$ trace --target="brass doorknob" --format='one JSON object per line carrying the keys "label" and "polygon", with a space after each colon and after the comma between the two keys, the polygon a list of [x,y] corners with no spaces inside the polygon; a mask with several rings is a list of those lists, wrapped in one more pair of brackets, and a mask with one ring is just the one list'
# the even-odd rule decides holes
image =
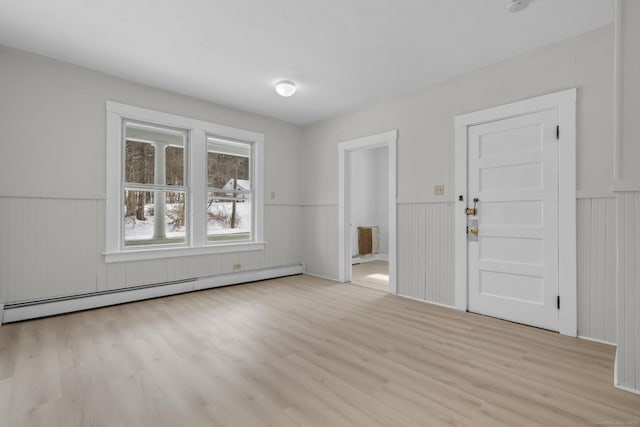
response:
{"label": "brass doorknob", "polygon": [[477,226],[471,226],[473,227],[469,227],[469,233],[472,234],[476,235],[478,234],[478,230]]}

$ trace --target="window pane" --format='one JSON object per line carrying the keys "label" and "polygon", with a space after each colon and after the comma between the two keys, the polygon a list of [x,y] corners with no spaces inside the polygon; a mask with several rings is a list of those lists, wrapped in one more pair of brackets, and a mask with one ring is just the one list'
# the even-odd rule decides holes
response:
{"label": "window pane", "polygon": [[251,190],[250,177],[250,159],[251,145],[247,143],[233,142],[216,140],[212,138],[208,138],[208,157],[207,161],[208,171],[208,187],[244,190],[248,191]]}
{"label": "window pane", "polygon": [[125,182],[131,183],[169,185],[184,186],[184,148],[186,136],[185,132],[132,123],[125,124],[126,132],[125,159]]}
{"label": "window pane", "polygon": [[165,184],[169,185],[184,186],[184,151],[183,147],[172,146],[168,146],[165,153],[166,159],[166,173]]}
{"label": "window pane", "polygon": [[207,229],[209,241],[238,240],[251,240],[252,215],[252,210],[251,195],[242,195],[237,198],[227,197],[220,193],[209,193],[208,202],[208,218]]}
{"label": "window pane", "polygon": [[125,176],[125,182],[148,184],[154,183],[154,164],[155,148],[152,144],[127,140],[126,145]]}
{"label": "window pane", "polygon": [[124,240],[127,247],[144,245],[173,244],[182,244],[186,242],[185,205],[185,193],[171,191],[144,191],[132,189],[125,189],[124,200],[125,204],[124,209],[125,214],[124,223]]}

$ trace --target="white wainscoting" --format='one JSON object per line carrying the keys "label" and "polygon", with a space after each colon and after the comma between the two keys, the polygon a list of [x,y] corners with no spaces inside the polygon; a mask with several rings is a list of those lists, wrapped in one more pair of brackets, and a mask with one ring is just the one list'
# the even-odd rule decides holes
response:
{"label": "white wainscoting", "polygon": [[108,264],[104,264],[105,214],[105,199],[41,198],[0,197],[0,303],[12,303],[79,294],[230,273],[234,264],[241,264],[240,271],[254,270],[303,262],[299,236],[301,214],[299,205],[265,205],[265,231],[266,249],[262,251],[195,256]]}
{"label": "white wainscoting", "polygon": [[300,233],[300,237],[305,265],[305,272],[308,274],[338,281],[338,208],[337,204],[310,204],[303,206]]}
{"label": "white wainscoting", "polygon": [[[453,215],[454,203],[450,202],[398,203],[398,294],[408,297],[449,306],[454,306],[454,289],[453,280],[454,268]],[[615,260],[615,229],[616,213],[615,198],[607,197],[579,198],[577,202],[578,254],[578,333],[581,337],[614,344],[616,340]],[[337,206],[332,204],[320,205],[310,205],[302,207],[301,236],[307,273],[333,279],[337,278]]]}
{"label": "white wainscoting", "polygon": [[[102,253],[104,249],[104,199],[73,199],[0,197],[0,303],[12,303],[231,273],[235,264],[242,264],[240,272],[305,262],[307,273],[333,279],[337,278],[337,204],[305,205],[265,205],[265,239],[268,245],[264,251],[198,256],[109,264],[104,263]],[[398,290],[401,295],[446,305],[453,306],[453,203],[398,203]],[[578,200],[578,330],[580,336],[607,342],[616,342],[615,277],[615,198],[585,198]],[[638,193],[627,193],[618,200],[625,209],[621,219],[621,234],[627,237],[635,225],[630,219],[640,214],[640,203]],[[619,294],[619,304],[637,304],[632,298],[640,299],[640,290],[634,294],[633,279],[627,273],[628,292]],[[627,256],[640,256],[640,238],[634,243],[627,239],[625,244],[637,252],[627,250]],[[620,375],[629,375],[623,366],[630,366],[629,355],[620,353]],[[628,348],[633,348],[638,331],[625,330]],[[620,316],[635,316],[631,308],[621,312]],[[635,265],[628,260],[625,271],[631,272]]]}
{"label": "white wainscoting", "polygon": [[454,211],[454,204],[450,202],[443,203],[424,203],[398,204],[398,294],[405,296],[450,306],[454,306]]}
{"label": "white wainscoting", "polygon": [[614,196],[610,198],[591,198],[577,199],[577,250],[578,316],[578,335],[584,337],[614,344],[616,340],[616,230],[616,200]]}
{"label": "white wainscoting", "polygon": [[101,254],[104,250],[104,199],[23,198],[1,197],[0,203],[0,301],[6,303],[31,300],[70,294],[85,293],[105,288],[106,270]]}
{"label": "white wainscoting", "polygon": [[640,329],[640,270],[637,266],[640,266],[640,192],[619,192],[616,197],[617,203],[618,225],[618,251],[620,255],[618,260],[618,335],[616,365],[616,376],[615,383],[618,387],[639,393],[640,389]]}
{"label": "white wainscoting", "polygon": [[[453,306],[454,302],[453,287],[453,203],[398,204],[398,288],[401,295],[436,303]],[[578,330],[579,336],[614,344],[616,340],[615,262],[615,225],[616,217],[615,198],[579,198],[577,216],[578,238]]]}

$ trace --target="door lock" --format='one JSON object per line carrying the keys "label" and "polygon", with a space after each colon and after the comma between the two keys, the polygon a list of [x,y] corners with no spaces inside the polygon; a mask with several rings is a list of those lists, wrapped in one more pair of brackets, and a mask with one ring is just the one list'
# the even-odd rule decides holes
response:
{"label": "door lock", "polygon": [[478,241],[478,220],[469,220],[468,222],[467,229],[467,233],[468,241]]}
{"label": "door lock", "polygon": [[474,203],[473,208],[466,208],[465,210],[465,214],[468,216],[477,216],[478,213],[477,204],[479,201],[479,199],[478,198],[474,198],[473,201]]}

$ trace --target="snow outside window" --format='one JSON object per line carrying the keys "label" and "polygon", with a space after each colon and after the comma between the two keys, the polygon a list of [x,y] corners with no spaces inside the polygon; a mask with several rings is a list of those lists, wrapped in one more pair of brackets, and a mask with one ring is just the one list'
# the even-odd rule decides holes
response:
{"label": "snow outside window", "polygon": [[256,133],[108,101],[107,106],[107,226],[105,262],[115,262],[211,253],[263,249],[262,232],[263,217],[262,172],[263,135]]}
{"label": "snow outside window", "polygon": [[251,240],[253,196],[251,173],[251,166],[252,152],[251,145],[243,142],[227,141],[211,136],[207,138],[207,200],[207,233],[209,242],[244,240]]}
{"label": "snow outside window", "polygon": [[189,225],[187,219],[187,188],[184,177],[186,166],[186,151],[188,136],[187,130],[176,130],[128,121],[124,121],[123,155],[124,159],[122,189],[123,213],[122,222],[123,244],[125,248],[152,245],[186,245]]}

